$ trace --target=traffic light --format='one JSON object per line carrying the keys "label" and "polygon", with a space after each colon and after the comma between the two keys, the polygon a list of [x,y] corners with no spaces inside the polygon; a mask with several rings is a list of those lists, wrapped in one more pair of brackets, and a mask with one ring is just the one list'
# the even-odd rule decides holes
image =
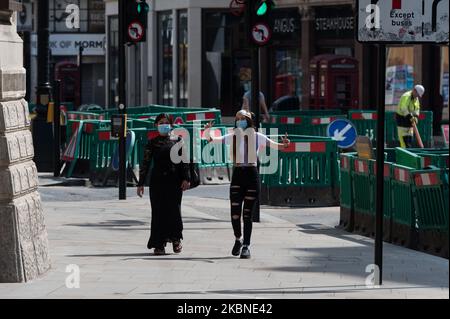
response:
{"label": "traffic light", "polygon": [[248,0],[250,4],[248,9],[250,10],[249,15],[250,38],[254,41],[253,42],[260,46],[269,45],[272,35],[272,19],[271,14],[272,10],[275,6],[274,0]]}
{"label": "traffic light", "polygon": [[133,44],[146,41],[147,25],[147,18],[149,10],[149,6],[146,1],[138,0],[126,0],[125,24],[124,26],[125,42],[129,44]]}

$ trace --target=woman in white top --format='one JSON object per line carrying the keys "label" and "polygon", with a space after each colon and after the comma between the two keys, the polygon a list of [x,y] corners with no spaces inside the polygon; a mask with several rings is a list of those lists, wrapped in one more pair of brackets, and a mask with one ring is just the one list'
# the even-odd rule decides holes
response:
{"label": "woman in white top", "polygon": [[[259,174],[257,166],[257,162],[258,150],[263,147],[270,147],[276,149],[283,149],[288,147],[290,143],[286,135],[282,138],[282,143],[278,143],[272,140],[265,135],[255,131],[251,113],[242,110],[236,113],[235,122],[235,127],[232,133],[219,137],[211,137],[209,129],[213,126],[211,122],[205,126],[205,135],[209,142],[216,143],[224,143],[231,145],[233,164],[233,174],[230,189],[231,219],[235,237],[235,242],[232,251],[232,255],[237,257],[240,253],[240,258],[250,258],[250,250],[249,250],[252,228],[252,212],[258,203],[260,184]],[[244,237],[242,242],[241,219],[243,215],[244,231]]]}

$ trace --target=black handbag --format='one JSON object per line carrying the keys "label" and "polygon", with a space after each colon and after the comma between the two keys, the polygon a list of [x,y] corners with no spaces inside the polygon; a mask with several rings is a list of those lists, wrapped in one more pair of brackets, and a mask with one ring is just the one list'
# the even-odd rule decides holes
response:
{"label": "black handbag", "polygon": [[197,163],[189,163],[190,179],[190,189],[192,189],[200,185],[200,179],[199,168]]}

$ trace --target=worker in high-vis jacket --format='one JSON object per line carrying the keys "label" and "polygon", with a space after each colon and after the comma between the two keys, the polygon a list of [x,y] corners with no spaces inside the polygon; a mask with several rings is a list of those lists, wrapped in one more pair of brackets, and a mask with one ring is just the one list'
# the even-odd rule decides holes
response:
{"label": "worker in high-vis jacket", "polygon": [[404,148],[408,148],[412,147],[413,133],[414,135],[413,127],[413,123],[417,124],[420,111],[420,103],[419,98],[421,98],[425,92],[425,88],[421,85],[416,85],[413,90],[407,92],[403,94],[399,102],[398,107],[396,114],[396,119],[399,139],[400,143],[400,147]]}

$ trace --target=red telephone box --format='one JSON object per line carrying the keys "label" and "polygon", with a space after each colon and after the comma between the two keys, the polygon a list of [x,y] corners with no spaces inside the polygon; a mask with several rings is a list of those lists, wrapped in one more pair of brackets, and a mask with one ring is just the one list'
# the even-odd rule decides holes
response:
{"label": "red telephone box", "polygon": [[314,109],[343,109],[345,110],[358,108],[359,100],[359,84],[358,61],[351,57],[325,54],[317,56],[312,59],[310,65],[311,78],[310,79],[310,107]]}
{"label": "red telephone box", "polygon": [[72,62],[64,61],[56,63],[55,68],[55,78],[61,81],[61,98],[62,102],[72,102],[76,106],[80,106],[80,73],[78,65]]}

